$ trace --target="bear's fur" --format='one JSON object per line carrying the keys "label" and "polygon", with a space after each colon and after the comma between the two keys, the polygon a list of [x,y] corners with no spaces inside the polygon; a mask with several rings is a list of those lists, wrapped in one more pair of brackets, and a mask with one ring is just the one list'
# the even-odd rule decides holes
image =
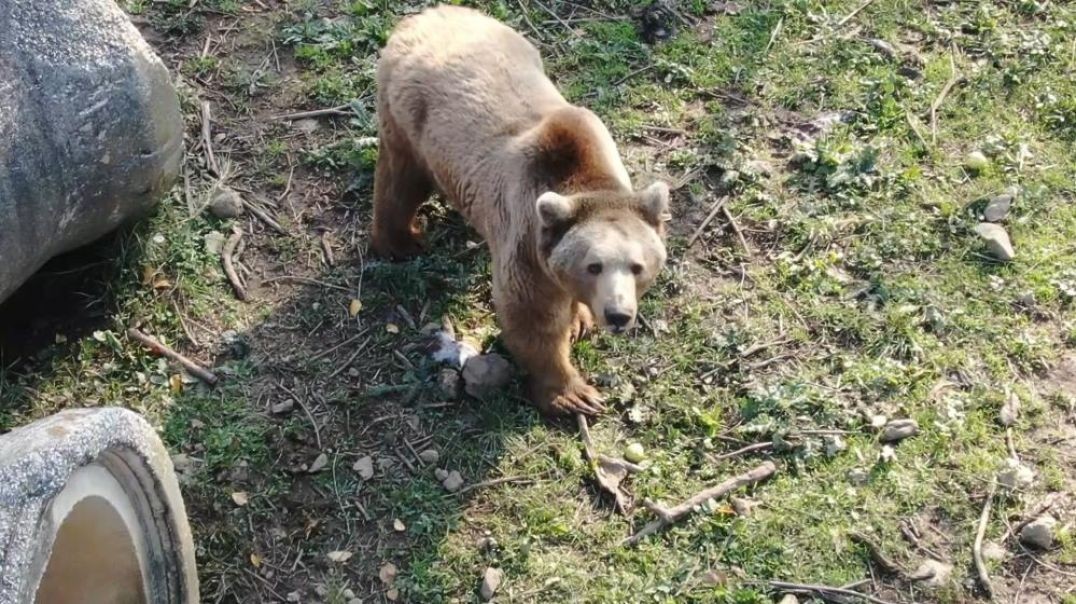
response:
{"label": "bear's fur", "polygon": [[402,20],[391,36],[378,64],[379,159],[376,166],[372,242],[375,252],[399,260],[421,252],[417,210],[437,188],[487,241],[493,261],[493,300],[506,347],[530,377],[532,401],[545,413],[600,412],[603,400],[570,363],[570,340],[595,322],[621,333],[634,324],[638,299],[665,264],[664,222],[668,220],[668,187],[661,182],[635,193],[608,130],[592,112],[569,104],[544,74],[541,58],[533,45],[510,28],[471,9],[442,6]]}

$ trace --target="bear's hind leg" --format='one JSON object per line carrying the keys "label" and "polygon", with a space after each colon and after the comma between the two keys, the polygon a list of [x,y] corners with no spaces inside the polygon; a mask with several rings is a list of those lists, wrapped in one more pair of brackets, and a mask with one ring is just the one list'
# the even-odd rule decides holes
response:
{"label": "bear's hind leg", "polygon": [[417,213],[422,203],[427,200],[432,191],[432,183],[427,173],[414,155],[409,143],[390,118],[382,118],[381,125],[378,160],[375,171],[372,235],[372,247],[379,255],[396,260],[407,259],[422,252],[421,231],[417,223]]}

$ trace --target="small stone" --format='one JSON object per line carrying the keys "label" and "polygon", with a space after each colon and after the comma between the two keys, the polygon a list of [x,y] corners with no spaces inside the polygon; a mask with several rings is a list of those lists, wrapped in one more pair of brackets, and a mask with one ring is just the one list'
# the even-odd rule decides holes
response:
{"label": "small stone", "polygon": [[311,134],[320,128],[320,124],[317,119],[309,118],[302,119],[299,119],[292,123],[294,127],[305,134]]}
{"label": "small stone", "polygon": [[219,187],[213,194],[209,206],[209,210],[212,215],[220,219],[230,219],[235,218],[241,215],[243,210],[243,202],[239,193],[228,187]]}
{"label": "small stone", "polygon": [[886,41],[879,39],[869,39],[868,43],[883,56],[891,60],[895,60],[899,58],[899,54],[896,48]]}
{"label": "small stone", "polygon": [[990,163],[987,157],[980,151],[972,151],[965,156],[964,163],[965,167],[970,171],[979,172],[986,169]]}
{"label": "small stone", "polygon": [[989,200],[984,210],[983,214],[985,221],[993,223],[1003,221],[1008,215],[1014,196],[1008,192],[1000,195],[995,196]]}
{"label": "small stone", "polygon": [[341,594],[344,598],[350,600],[355,598],[356,596],[353,590],[351,589],[344,589]]}
{"label": "small stone", "polygon": [[433,465],[437,463],[440,458],[439,452],[434,449],[428,449],[421,452],[418,456],[420,460],[424,463]]}
{"label": "small stone", "polygon": [[870,423],[871,427],[875,429],[879,429],[885,426],[888,421],[887,416],[879,414],[870,416]]}
{"label": "small stone", "polygon": [[296,603],[301,602],[301,593],[297,591],[287,593],[286,600],[291,603]]}
{"label": "small stone", "polygon": [[328,587],[322,584],[317,584],[314,588],[314,592],[318,597],[323,598],[327,596],[329,592]]}
{"label": "small stone", "polygon": [[374,473],[373,461],[370,456],[364,456],[356,461],[353,465],[353,469],[359,476],[363,480],[368,480],[373,477]]}
{"label": "small stone", "polygon": [[406,532],[406,526],[404,522],[399,519],[395,519],[393,522],[393,527],[396,532]]}
{"label": "small stone", "polygon": [[758,507],[758,502],[750,499],[738,497],[733,497],[730,501],[734,511],[738,516],[747,517],[751,515],[755,507]]}
{"label": "small stone", "polygon": [[790,594],[786,594],[779,602],[778,604],[799,604],[798,598],[794,595]]}
{"label": "small stone", "polygon": [[1005,548],[998,543],[993,541],[988,541],[983,544],[982,552],[984,559],[992,561],[1000,562],[1005,560],[1008,554]]}
{"label": "small stone", "polygon": [[449,474],[446,470],[439,468],[435,470],[434,474],[437,480],[443,482],[448,478]]}
{"label": "small stone", "polygon": [[1040,517],[1027,525],[1020,531],[1019,538],[1020,542],[1026,546],[1041,550],[1045,550],[1051,548],[1054,543],[1054,531],[1057,521],[1053,516],[1047,514]]}
{"label": "small stone", "polygon": [[503,579],[503,572],[498,568],[486,568],[480,590],[480,595],[484,601],[490,601],[493,597],[500,586]]}
{"label": "small stone", "polygon": [[854,468],[847,473],[847,480],[854,485],[859,486],[866,485],[869,479],[869,474],[866,470],[859,468]]}
{"label": "small stone", "polygon": [[182,453],[180,454],[171,455],[171,459],[173,466],[175,472],[180,474],[189,472],[194,469],[195,461],[187,455]]}
{"label": "small stone", "polygon": [[951,576],[953,568],[952,566],[943,562],[927,558],[919,566],[912,575],[920,579],[926,585],[932,587],[941,587],[947,585]]}
{"label": "small stone", "polygon": [[389,562],[384,564],[379,570],[379,578],[384,585],[389,586],[393,584],[398,573],[398,569],[393,563]]}
{"label": "small stone", "polygon": [[363,604],[363,601],[359,598],[352,598],[348,600],[347,604]]}
{"label": "small stone", "polygon": [[840,453],[847,449],[847,445],[840,435],[823,435],[823,441],[826,455],[829,457],[834,457]]}
{"label": "small stone", "polygon": [[386,591],[385,594],[386,599],[393,602],[397,601],[399,598],[399,589],[393,588]]}
{"label": "small stone", "polygon": [[321,471],[328,465],[329,459],[327,454],[321,453],[315,459],[308,469],[308,473],[316,473]]}
{"label": "small stone", "polygon": [[1008,234],[1004,228],[996,224],[985,222],[979,224],[974,231],[983,239],[986,244],[988,251],[997,259],[1004,262],[1011,261],[1015,256],[1015,252]]}
{"label": "small stone", "polygon": [[638,464],[645,460],[645,451],[643,447],[640,443],[631,443],[624,449],[624,459],[632,463]]}
{"label": "small stone", "polygon": [[453,493],[459,490],[464,485],[464,480],[458,471],[452,471],[442,480],[442,486],[449,492]]}
{"label": "small stone", "polygon": [[275,415],[280,415],[290,413],[293,409],[295,405],[295,401],[292,399],[288,399],[279,403],[272,405],[271,409],[271,413]]}
{"label": "small stone", "polygon": [[883,446],[879,455],[879,461],[882,463],[891,463],[896,460],[896,453],[894,447],[889,444],[883,445]]}
{"label": "small stone", "polygon": [[919,429],[917,421],[909,419],[900,419],[891,421],[887,424],[883,430],[880,438],[882,442],[889,443],[898,442],[917,434]]}
{"label": "small stone", "polygon": [[487,398],[502,389],[508,384],[511,376],[511,366],[508,361],[501,356],[496,354],[474,356],[468,359],[463,368],[463,378],[466,393],[478,399]]}
{"label": "small stone", "polygon": [[206,252],[214,256],[220,256],[222,253],[223,247],[226,241],[225,235],[217,231],[212,231],[203,236],[203,238]]}
{"label": "small stone", "polygon": [[438,387],[442,396],[449,401],[458,399],[461,392],[461,378],[459,372],[451,368],[443,368],[438,375]]}
{"label": "small stone", "polygon": [[1013,490],[1023,488],[1031,485],[1034,480],[1034,472],[1027,466],[1013,459],[1007,459],[1007,466],[998,475],[997,479],[999,484],[1006,489]]}

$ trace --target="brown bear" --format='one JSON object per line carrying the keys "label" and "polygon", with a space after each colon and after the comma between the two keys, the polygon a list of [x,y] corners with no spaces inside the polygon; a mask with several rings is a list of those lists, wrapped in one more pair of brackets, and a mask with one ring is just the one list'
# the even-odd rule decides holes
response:
{"label": "brown bear", "polygon": [[537,48],[512,29],[471,9],[441,6],[404,19],[390,35],[377,69],[379,152],[375,175],[372,245],[377,254],[400,260],[422,251],[416,212],[436,187],[486,240],[492,257],[493,299],[505,346],[530,377],[530,398],[544,413],[599,413],[604,400],[570,363],[571,340],[595,322],[619,334],[635,324],[638,298],[653,282],[666,261],[664,224],[669,218],[669,187],[661,181],[635,192],[608,129],[591,111],[569,104],[546,76]]}

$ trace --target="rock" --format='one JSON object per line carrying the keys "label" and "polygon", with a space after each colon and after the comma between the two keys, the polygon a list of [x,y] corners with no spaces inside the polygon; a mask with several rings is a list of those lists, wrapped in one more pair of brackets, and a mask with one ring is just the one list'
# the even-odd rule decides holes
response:
{"label": "rock", "polygon": [[894,447],[890,444],[885,444],[882,448],[879,454],[879,462],[884,463],[893,463],[896,459],[896,453]]}
{"label": "rock", "polygon": [[351,589],[344,589],[341,593],[344,599],[350,600],[356,598],[354,591]]}
{"label": "rock", "polygon": [[210,213],[217,218],[222,219],[230,219],[235,218],[241,215],[243,210],[243,201],[239,193],[232,189],[227,187],[218,187],[214,191],[210,200],[209,207]]}
{"label": "rock", "polygon": [[358,598],[352,598],[347,601],[347,604],[363,604],[362,600]]}
{"label": "rock", "polygon": [[478,399],[489,397],[505,387],[509,382],[511,375],[511,366],[507,360],[496,354],[476,355],[468,359],[463,368],[463,379],[466,393]]}
{"label": "rock", "polygon": [[871,427],[877,429],[884,427],[888,421],[887,415],[875,414],[877,415],[871,415],[869,419]]}
{"label": "rock", "polygon": [[1034,480],[1034,472],[1028,467],[1017,461],[1010,458],[1006,460],[1006,467],[998,475],[997,479],[999,484],[1006,489],[1012,490],[1024,488],[1032,484]]}
{"label": "rock", "polygon": [[1022,528],[1019,535],[1020,542],[1026,546],[1041,550],[1045,550],[1051,548],[1054,544],[1054,532],[1057,522],[1055,518],[1048,514],[1040,517]]}
{"label": "rock", "polygon": [[427,449],[418,454],[419,459],[424,463],[433,465],[439,461],[440,457],[439,452],[434,449]]}
{"label": "rock", "polygon": [[503,572],[498,568],[486,568],[480,590],[480,594],[483,600],[487,601],[491,600],[500,586],[503,579]]}
{"label": "rock", "polygon": [[90,243],[129,220],[142,216],[169,190],[179,171],[183,150],[184,126],[177,96],[168,71],[118,5],[111,0],[42,0],[31,2],[0,2],[0,158],[0,284],[0,301],[4,300],[27,278],[52,257]]}
{"label": "rock", "polygon": [[942,587],[947,585],[952,574],[953,567],[946,563],[928,558],[921,563],[914,572],[913,576],[917,578],[921,578],[922,583],[930,587]]}
{"label": "rock", "polygon": [[302,597],[300,592],[296,591],[288,593],[286,597],[287,602],[292,603],[297,603],[301,602]]}
{"label": "rock", "polygon": [[355,462],[352,469],[357,473],[362,480],[368,480],[373,477],[374,473],[373,461],[370,456],[364,456]]}
{"label": "rock", "polygon": [[311,134],[315,132],[320,128],[320,124],[317,119],[309,118],[303,118],[305,119],[300,119],[293,122],[294,127],[305,134]]}
{"label": "rock", "polygon": [[204,236],[204,243],[207,253],[216,256],[221,256],[226,239],[225,235],[217,231],[211,231]]}
{"label": "rock", "polygon": [[892,60],[896,60],[900,57],[896,48],[889,43],[883,40],[874,38],[876,39],[869,39],[868,42],[873,48],[886,58]]}
{"label": "rock", "polygon": [[964,166],[970,171],[975,172],[979,172],[986,169],[990,164],[989,159],[980,151],[972,151],[967,154],[964,159]]}
{"label": "rock", "polygon": [[770,163],[763,160],[750,160],[745,163],[742,170],[748,175],[760,177],[768,177],[774,172],[773,167]]}
{"label": "rock", "polygon": [[790,594],[786,594],[779,602],[778,604],[799,604],[798,598],[794,595]]}
{"label": "rock", "polygon": [[751,515],[755,507],[759,506],[758,502],[750,499],[738,497],[734,497],[729,500],[737,516],[746,517]]}
{"label": "rock", "polygon": [[997,259],[1004,262],[1010,261],[1015,257],[1015,253],[1007,231],[999,225],[985,222],[979,224],[974,231],[983,239],[986,244],[988,251]]}
{"label": "rock", "polygon": [[461,392],[461,377],[457,370],[449,368],[443,368],[438,375],[438,388],[442,396],[449,401],[458,399]]}
{"label": "rock", "polygon": [[833,457],[847,449],[847,445],[840,435],[823,435],[823,441],[825,452],[828,457]]}
{"label": "rock", "polygon": [[329,460],[328,455],[324,453],[320,453],[315,459],[309,467],[308,472],[312,474],[322,471],[328,464]]}
{"label": "rock", "polygon": [[993,223],[1003,221],[1008,215],[1015,194],[1011,192],[1007,192],[991,198],[984,209],[983,216],[985,221]]}
{"label": "rock", "polygon": [[290,413],[294,408],[296,402],[292,399],[287,399],[279,403],[272,405],[270,410],[273,415],[280,415]]}
{"label": "rock", "polygon": [[1004,547],[998,543],[993,541],[988,541],[983,544],[982,553],[985,560],[996,561],[1000,562],[1005,560],[1008,554]]}
{"label": "rock", "polygon": [[442,482],[442,486],[451,493],[457,492],[464,485],[464,480],[458,471],[450,471]]}
{"label": "rock", "polygon": [[884,428],[880,437],[881,442],[892,443],[901,441],[918,433],[919,428],[917,422],[911,419],[891,420]]}
{"label": "rock", "polygon": [[437,468],[434,473],[435,476],[438,481],[444,481],[448,478],[449,474],[445,469]]}
{"label": "rock", "polygon": [[869,480],[869,474],[866,470],[859,468],[854,468],[847,473],[847,480],[854,485],[859,486],[865,485]]}

